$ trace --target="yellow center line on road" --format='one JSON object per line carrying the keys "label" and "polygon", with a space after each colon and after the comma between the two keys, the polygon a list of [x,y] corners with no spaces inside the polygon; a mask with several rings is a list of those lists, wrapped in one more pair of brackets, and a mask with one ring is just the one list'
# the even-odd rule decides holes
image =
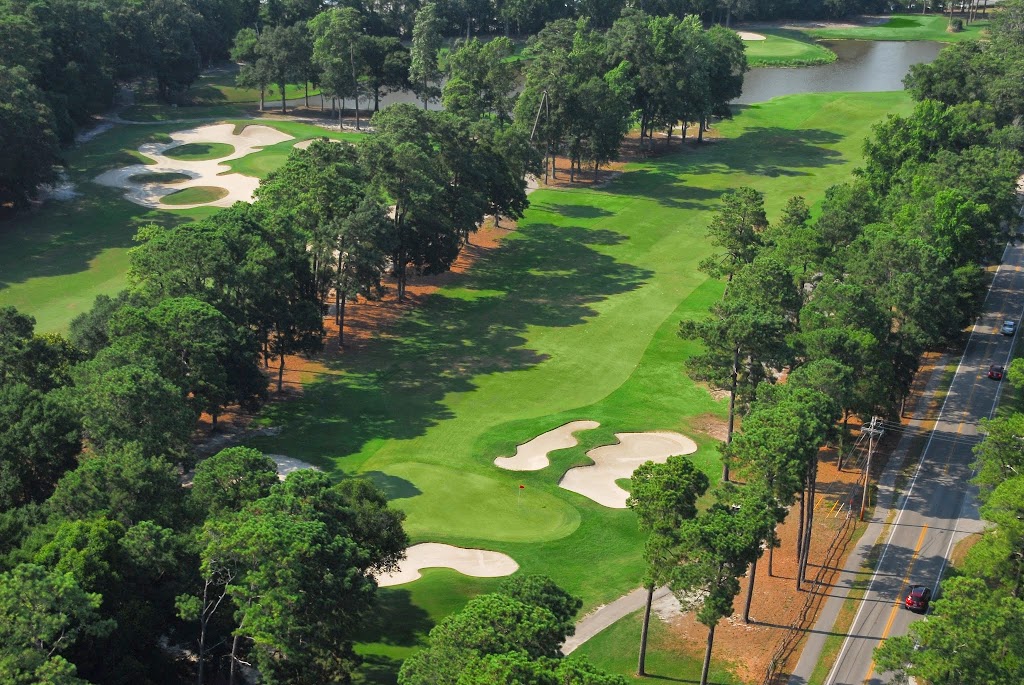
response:
{"label": "yellow center line on road", "polygon": [[[901,582],[901,585],[889,617],[884,629],[883,634],[878,644],[878,648],[883,644],[888,636],[895,619],[897,612],[903,603],[903,594],[908,580],[912,572],[925,538],[926,533],[928,529],[928,525],[923,525],[909,564],[907,572]],[[875,661],[872,659],[867,676],[863,683],[869,683],[875,670]]]}
{"label": "yellow center line on road", "polygon": [[[948,475],[952,456],[956,448],[956,444],[951,444],[946,456],[943,471],[944,475]],[[970,405],[978,385],[977,378],[975,383],[972,383],[970,392],[968,396],[964,411],[969,411]],[[986,358],[993,343],[992,340],[984,340],[984,351]],[[959,438],[965,425],[965,421],[961,420],[958,425],[956,433]],[[987,378],[987,374],[983,365],[982,372],[982,379]]]}

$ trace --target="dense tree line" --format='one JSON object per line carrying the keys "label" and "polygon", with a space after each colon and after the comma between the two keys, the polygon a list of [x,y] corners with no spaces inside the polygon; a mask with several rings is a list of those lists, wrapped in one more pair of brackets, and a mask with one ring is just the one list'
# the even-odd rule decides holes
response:
{"label": "dense tree line", "polygon": [[[439,98],[442,79],[454,80],[445,107],[464,104],[466,86],[487,86],[486,102],[503,126],[512,116],[511,94],[517,78],[510,42],[478,43],[445,60],[439,59],[445,37],[464,34],[467,44],[474,34],[541,34],[534,41],[526,95],[517,110],[523,120],[534,118],[540,92],[548,89],[555,104],[554,117],[544,118],[546,142],[564,145],[575,164],[585,159],[598,165],[614,157],[618,141],[633,112],[639,112],[643,136],[656,127],[674,128],[677,121],[704,121],[709,114],[728,114],[724,104],[737,95],[743,66],[741,42],[724,30],[701,31],[701,23],[730,22],[733,16],[765,17],[854,12],[869,8],[859,1],[811,3],[762,3],[755,0],[726,0],[628,6],[623,2],[553,4],[506,2],[361,3],[338,8],[316,0],[277,0],[260,4],[246,0],[159,0],[152,2],[126,2],[119,0],[2,0],[0,6],[0,141],[6,153],[0,162],[0,207],[20,208],[33,198],[39,185],[54,181],[61,161],[60,148],[71,143],[76,126],[112,104],[118,84],[151,80],[160,100],[179,102],[207,65],[229,56],[242,64],[237,84],[258,90],[262,110],[267,86],[277,86],[286,110],[285,86],[303,84],[314,83],[337,104],[353,103],[360,127],[360,101],[372,100],[376,113],[382,94],[411,87],[426,101]],[[593,123],[578,115],[579,109],[601,112]],[[573,76],[563,85],[558,77],[567,68]],[[569,39],[576,31],[581,39],[577,50]],[[691,17],[681,23],[671,17]]]}
{"label": "dense tree line", "polygon": [[576,615],[582,605],[581,600],[565,592],[545,576],[516,576],[500,584],[496,592],[475,597],[459,612],[445,618],[430,631],[427,647],[405,660],[398,677],[399,685],[622,685],[626,682],[621,676],[604,673],[578,657],[563,657],[559,649],[565,638],[574,634]]}
{"label": "dense tree line", "polygon": [[[376,595],[375,574],[394,569],[407,544],[399,513],[389,509],[383,494],[367,482],[351,480],[335,485],[319,472],[301,472],[279,483],[274,461],[249,448],[230,448],[197,464],[191,488],[183,487],[181,472],[190,463],[188,439],[198,413],[228,399],[220,388],[233,388],[229,358],[217,355],[238,350],[224,337],[231,327],[211,305],[192,297],[166,298],[151,306],[142,291],[105,301],[71,335],[82,347],[55,336],[35,336],[32,320],[8,308],[1,311],[0,410],[6,421],[0,438],[2,511],[0,522],[0,662],[5,683],[180,683],[191,668],[176,652],[193,656],[199,684],[209,670],[236,675],[238,663],[255,664],[267,682],[298,682],[296,672],[314,682],[344,681],[356,663],[351,644]],[[257,394],[267,383],[250,359],[247,364]]]}
{"label": "dense tree line", "polygon": [[[760,192],[745,187],[726,194],[707,234],[719,251],[701,265],[706,273],[725,282],[723,298],[705,316],[680,323],[681,336],[702,342],[703,350],[686,361],[691,375],[731,394],[720,499],[727,497],[731,466],[743,472],[745,497],[760,497],[764,511],[777,513],[757,526],[738,517],[742,505],[713,533],[675,546],[671,539],[701,522],[687,502],[672,501],[654,517],[671,535],[652,524],[644,509],[659,501],[635,481],[633,506],[641,513],[641,525],[650,532],[647,548],[649,588],[663,582],[682,595],[695,586],[704,589],[697,617],[709,627],[708,656],[717,618],[731,614],[737,576],[748,573],[747,615],[760,546],[777,546],[774,529],[794,503],[799,502],[797,589],[802,581],[810,543],[819,448],[835,436],[837,420],[851,417],[893,416],[909,389],[921,352],[954,343],[978,311],[986,283],[983,266],[995,259],[1017,210],[1016,180],[1024,166],[1024,133],[1016,116],[1021,64],[1021,26],[1005,20],[996,23],[990,47],[949,47],[933,65],[915,66],[906,83],[919,102],[908,116],[889,116],[864,144],[865,163],[852,182],[830,188],[815,219],[801,197],[790,198],[778,223],[769,224]],[[878,663],[938,683],[975,682],[979,673],[1000,673],[991,682],[1019,682],[1015,657],[986,659],[1021,632],[1021,552],[1018,538],[1020,439],[1024,431],[1018,416],[988,423],[989,436],[979,450],[981,484],[992,489],[983,515],[998,525],[975,549],[968,566],[975,578],[949,581],[949,598],[936,603],[936,620],[914,625],[913,637],[888,640]],[[718,561],[718,576],[696,586],[679,576],[693,554]],[[750,543],[732,561],[713,552],[719,535]],[[978,600],[990,605],[992,618],[971,641]],[[987,586],[1000,585],[1009,596],[981,597]],[[976,87],[969,92],[948,83],[955,75]],[[744,415],[742,431],[735,432],[735,415]],[[971,642],[970,649],[952,648],[961,639]],[[722,592],[716,609],[707,602]]]}

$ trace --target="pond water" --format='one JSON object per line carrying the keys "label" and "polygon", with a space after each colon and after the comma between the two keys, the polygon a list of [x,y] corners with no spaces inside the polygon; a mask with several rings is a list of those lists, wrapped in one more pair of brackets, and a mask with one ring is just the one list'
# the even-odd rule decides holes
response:
{"label": "pond water", "polygon": [[761,102],[782,95],[812,92],[866,92],[903,90],[902,80],[912,64],[933,61],[944,46],[940,43],[923,41],[898,42],[862,41],[824,41],[820,43],[836,52],[839,58],[836,62],[822,66],[794,68],[753,68],[745,76],[743,94],[735,102],[740,105]]}
{"label": "pond water", "polygon": [[[743,95],[733,102],[740,104],[762,102],[781,95],[810,92],[865,92],[903,90],[902,80],[912,64],[933,61],[943,47],[942,43],[922,41],[899,42],[859,41],[822,41],[822,44],[836,52],[839,59],[832,64],[810,67],[786,68],[753,68],[745,76]],[[416,96],[409,91],[398,91],[381,98],[381,107],[399,102],[418,103]],[[360,106],[364,111],[372,108],[373,102],[360,99]],[[320,97],[310,97],[310,104],[318,109],[321,105]],[[292,106],[302,104],[301,99],[289,101]],[[432,102],[429,109],[440,109],[439,103]],[[353,102],[349,101],[345,104],[350,108]]]}

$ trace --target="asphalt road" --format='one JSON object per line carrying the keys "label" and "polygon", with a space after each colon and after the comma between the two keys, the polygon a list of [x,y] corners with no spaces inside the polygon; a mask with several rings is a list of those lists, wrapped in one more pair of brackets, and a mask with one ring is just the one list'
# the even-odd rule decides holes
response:
{"label": "asphalt road", "polygon": [[936,424],[920,460],[881,556],[882,557],[835,664],[824,685],[877,685],[888,681],[888,676],[876,672],[872,652],[887,637],[906,633],[909,623],[922,617],[903,608],[902,603],[911,584],[927,585],[936,590],[953,545],[965,531],[979,528],[974,489],[969,482],[972,476],[973,446],[978,440],[979,420],[993,414],[1002,384],[986,377],[990,364],[1008,365],[1014,338],[999,333],[1003,319],[1021,320],[1024,310],[1024,245],[1009,246],[986,300],[983,313],[974,328]]}

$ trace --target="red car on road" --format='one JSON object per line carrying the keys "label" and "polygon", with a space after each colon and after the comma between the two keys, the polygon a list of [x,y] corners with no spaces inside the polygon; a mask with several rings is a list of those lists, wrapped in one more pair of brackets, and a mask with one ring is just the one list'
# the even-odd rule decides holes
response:
{"label": "red car on road", "polygon": [[993,379],[998,381],[1002,380],[1004,372],[1004,367],[997,365],[992,364],[988,372],[988,378]]}
{"label": "red car on road", "polygon": [[905,607],[910,610],[925,613],[927,612],[932,594],[931,589],[925,586],[915,585],[910,588],[910,591],[905,600]]}

